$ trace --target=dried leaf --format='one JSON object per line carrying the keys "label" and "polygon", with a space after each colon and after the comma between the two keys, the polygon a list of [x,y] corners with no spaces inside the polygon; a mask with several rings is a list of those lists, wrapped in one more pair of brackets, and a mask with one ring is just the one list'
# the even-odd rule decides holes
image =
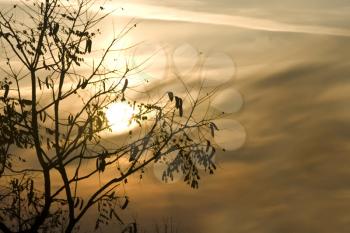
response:
{"label": "dried leaf", "polygon": [[88,80],[85,80],[85,78],[81,86],[82,89],[85,89],[88,83]]}
{"label": "dried leaf", "polygon": [[176,96],[175,97],[175,102],[176,100],[175,107],[178,109],[180,105],[180,98]]}
{"label": "dried leaf", "polygon": [[215,130],[218,131],[219,130],[215,123],[211,122],[210,121],[209,125],[211,132],[212,137],[216,136],[215,135]]}
{"label": "dried leaf", "polygon": [[5,100],[8,96],[9,90],[9,86],[10,85],[6,84],[4,86],[5,91],[4,94],[4,98]]}
{"label": "dried leaf", "polygon": [[121,91],[123,92],[121,93],[124,93],[128,85],[128,79],[125,79],[124,85]]}
{"label": "dried leaf", "polygon": [[211,145],[210,141],[208,139],[207,141],[206,152],[208,152]]}
{"label": "dried leaf", "polygon": [[125,209],[127,206],[129,202],[129,201],[128,197],[125,197],[125,201],[123,205],[122,204],[121,209]]}
{"label": "dried leaf", "polygon": [[174,96],[173,92],[169,92],[167,93],[170,101],[172,102],[174,98]]}
{"label": "dried leaf", "polygon": [[85,53],[88,53],[86,52],[91,53],[92,44],[92,40],[90,38],[86,40]]}
{"label": "dried leaf", "polygon": [[56,35],[58,32],[59,28],[59,24],[58,23],[54,23],[53,30],[53,35]]}

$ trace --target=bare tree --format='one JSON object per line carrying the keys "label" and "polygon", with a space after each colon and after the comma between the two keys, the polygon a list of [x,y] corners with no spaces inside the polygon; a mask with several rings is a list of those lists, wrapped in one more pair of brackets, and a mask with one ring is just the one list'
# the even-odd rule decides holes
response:
{"label": "bare tree", "polygon": [[[2,56],[0,91],[0,229],[4,232],[72,232],[89,209],[98,210],[96,228],[112,220],[122,221],[118,214],[119,210],[127,207],[129,201],[127,196],[120,194],[117,189],[133,174],[142,174],[147,166],[166,157],[171,153],[176,153],[176,158],[169,163],[162,179],[171,179],[176,172],[182,172],[187,183],[193,188],[198,188],[199,173],[198,166],[204,167],[206,172],[212,173],[215,168],[212,158],[215,152],[212,140],[217,127],[205,113],[199,120],[194,116],[199,106],[209,99],[210,94],[195,98],[187,92],[187,105],[183,104],[184,100],[172,92],[166,92],[162,98],[146,103],[129,100],[126,94],[130,87],[128,75],[133,69],[127,65],[124,70],[110,68],[105,64],[106,58],[114,49],[118,42],[133,26],[125,28],[102,50],[94,50],[94,43],[97,36],[101,34],[98,26],[108,15],[101,6],[96,7],[96,2],[92,0],[46,0],[40,1],[22,2],[11,9],[0,11],[0,33]],[[103,135],[111,129],[105,113],[107,107],[116,102],[123,102],[138,110],[130,120],[139,123],[139,128],[129,132],[128,138],[133,139],[119,146],[107,143]],[[82,197],[80,183],[85,182],[94,182],[97,175],[104,179],[99,187]],[[108,169],[113,170],[113,178],[104,174]],[[20,20],[13,12],[21,13]],[[135,137],[136,130],[139,136]]]}

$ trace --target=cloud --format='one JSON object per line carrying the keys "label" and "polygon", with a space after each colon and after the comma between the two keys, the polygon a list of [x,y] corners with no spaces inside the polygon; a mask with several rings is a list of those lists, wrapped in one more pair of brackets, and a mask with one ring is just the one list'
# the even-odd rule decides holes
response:
{"label": "cloud", "polygon": [[[350,30],[348,29],[333,27],[310,25],[292,24],[280,22],[273,20],[225,14],[215,14],[207,12],[197,12],[195,11],[178,9],[173,7],[157,6],[149,4],[135,3],[128,3],[118,2],[116,3],[103,5],[109,10],[115,10],[114,13],[117,16],[121,16],[132,17],[141,19],[156,20],[185,22],[217,25],[228,26],[253,30],[269,31],[274,32],[280,32],[301,33],[323,35],[339,36],[350,37]],[[0,0],[0,4],[13,4],[20,1],[16,0],[7,1]],[[97,5],[93,10],[98,11],[100,5]]]}
{"label": "cloud", "polygon": [[[258,30],[276,32],[281,32],[300,33],[324,35],[341,36],[350,37],[350,30],[346,29],[322,26],[321,26],[290,24],[267,19],[221,14],[216,14],[205,12],[198,12],[167,7],[142,4],[137,4],[127,3],[123,5],[123,11],[115,11],[115,15],[120,16],[124,16],[152,20],[177,21],[195,23],[219,25],[235,27],[253,30]],[[114,9],[116,5],[109,5],[108,9]]]}
{"label": "cloud", "polygon": [[332,92],[332,96],[324,95],[324,91],[339,90],[340,86],[349,85],[349,80],[342,79],[342,74],[349,73],[349,67],[343,67],[330,61],[325,65],[310,62],[310,64],[299,63],[269,74],[262,74],[254,80],[242,80],[240,84],[242,92],[246,93],[246,107],[240,117],[247,129],[248,139],[246,146],[237,152],[218,155],[218,170],[214,177],[203,177],[199,191],[188,190],[184,184],[164,185],[153,183],[148,179],[139,186],[135,186],[128,190],[143,224],[149,224],[168,216],[174,216],[174,221],[188,232],[203,232],[239,233],[260,232],[264,233],[293,232],[347,232],[346,227],[350,220],[348,211],[349,188],[348,183],[350,172],[346,165],[350,162],[348,141],[350,136],[350,127],[348,123],[350,108],[346,109],[349,92],[341,93]]}

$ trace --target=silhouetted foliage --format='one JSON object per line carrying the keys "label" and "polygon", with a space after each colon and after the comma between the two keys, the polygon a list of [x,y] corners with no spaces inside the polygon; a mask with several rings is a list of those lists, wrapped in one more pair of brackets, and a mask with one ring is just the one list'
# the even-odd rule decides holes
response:
{"label": "silhouetted foliage", "polygon": [[[113,221],[123,222],[118,212],[128,207],[129,198],[118,190],[132,174],[139,173],[141,178],[147,166],[175,152],[176,157],[163,175],[164,180],[171,179],[174,172],[181,171],[185,176],[184,181],[194,188],[198,188],[199,174],[198,167],[202,165],[208,173],[213,173],[215,166],[212,159],[216,150],[211,142],[217,128],[210,118],[195,119],[193,115],[200,104],[207,100],[208,96],[193,98],[185,105],[183,99],[172,92],[165,93],[162,98],[154,102],[140,103],[127,99],[126,94],[129,88],[128,75],[133,68],[126,66],[125,70],[107,68],[105,64],[106,57],[118,42],[132,27],[126,28],[102,50],[94,51],[96,37],[102,33],[97,27],[102,20],[108,16],[103,7],[96,8],[96,1],[87,0],[67,1],[63,0],[48,0],[44,1],[24,1],[12,9],[0,11],[0,30],[1,48],[4,59],[1,67],[0,100],[0,230],[4,232],[71,232],[79,229],[78,223],[88,210],[98,210],[96,228]],[[134,137],[136,132],[130,132],[128,143],[117,146],[106,143],[103,134],[111,129],[104,111],[114,102],[124,102],[138,110],[132,120],[139,124],[139,137]],[[97,176],[104,179],[96,190],[90,190],[87,196],[82,197],[81,183],[94,182]],[[22,20],[17,19],[14,14],[14,10],[21,13]],[[107,170],[114,172],[112,177],[105,175]]]}

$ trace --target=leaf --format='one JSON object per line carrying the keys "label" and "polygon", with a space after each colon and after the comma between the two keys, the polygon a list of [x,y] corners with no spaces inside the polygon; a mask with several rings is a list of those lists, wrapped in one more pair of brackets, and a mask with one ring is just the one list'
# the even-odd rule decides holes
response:
{"label": "leaf", "polygon": [[132,223],[133,229],[133,233],[137,233],[137,225],[134,221],[134,223]]}
{"label": "leaf", "polygon": [[215,130],[219,131],[219,129],[215,123],[213,122],[211,122],[211,123],[215,129]]}
{"label": "leaf", "polygon": [[102,121],[100,117],[97,117],[96,120],[97,128],[100,130],[102,127],[103,122]]}
{"label": "leaf", "polygon": [[184,178],[184,182],[189,181],[189,174],[187,174]]}
{"label": "leaf", "polygon": [[70,114],[68,118],[68,122],[71,126],[73,123],[73,116]]}
{"label": "leaf", "polygon": [[211,122],[210,121],[209,125],[211,132],[212,137],[216,136],[215,135],[214,131],[216,130],[217,132],[219,130],[215,123]]}
{"label": "leaf", "polygon": [[212,149],[210,156],[209,154],[209,158],[211,161],[216,152],[216,150],[213,146]]}
{"label": "leaf", "polygon": [[106,164],[106,162],[104,158],[97,158],[96,163],[96,169],[101,172],[104,172]]}
{"label": "leaf", "polygon": [[128,205],[129,204],[129,200],[128,197],[125,197],[125,201],[123,205],[122,204],[121,209],[125,209]]}
{"label": "leaf", "polygon": [[98,219],[97,219],[95,227],[95,231],[96,230],[99,228],[99,224],[100,220]]}
{"label": "leaf", "polygon": [[54,133],[54,131],[52,129],[48,128],[46,128],[46,132],[51,135],[55,134]]}
{"label": "leaf", "polygon": [[59,24],[58,23],[54,23],[53,29],[53,33],[55,36],[58,32],[59,28]]}
{"label": "leaf", "polygon": [[82,89],[85,89],[88,83],[88,80],[85,80],[85,78],[81,86]]}
{"label": "leaf", "polygon": [[132,145],[131,148],[131,153],[129,161],[130,161],[130,162],[135,160],[139,152],[139,147],[134,145]]}
{"label": "leaf", "polygon": [[169,92],[167,93],[170,101],[172,102],[174,98],[174,96],[173,92]]}
{"label": "leaf", "polygon": [[214,137],[215,135],[214,129],[213,126],[212,128],[210,124],[211,136]]}
{"label": "leaf", "polygon": [[175,97],[175,101],[176,101],[175,105],[177,109],[179,108],[180,104],[180,98],[176,96]]}
{"label": "leaf", "polygon": [[210,141],[208,139],[207,141],[206,152],[208,152],[211,145]]}
{"label": "leaf", "polygon": [[183,115],[183,101],[180,97],[176,96],[175,97],[176,105],[175,105],[178,110],[179,108],[179,114],[181,118]]}
{"label": "leaf", "polygon": [[23,99],[20,101],[25,105],[32,105],[33,102],[31,100]]}
{"label": "leaf", "polygon": [[92,41],[89,37],[86,41],[85,52],[85,53],[89,52],[87,53],[91,53]]}
{"label": "leaf", "polygon": [[183,115],[183,110],[182,105],[179,109],[179,114],[181,118]]}
{"label": "leaf", "polygon": [[180,97],[179,99],[179,108],[182,108],[183,102],[183,101]]}
{"label": "leaf", "polygon": [[77,85],[78,88],[81,84],[81,79],[79,79],[79,81]]}
{"label": "leaf", "polygon": [[34,182],[31,178],[30,180],[29,187],[28,198],[28,202],[29,200],[28,205],[28,206],[33,203],[34,191]]}
{"label": "leaf", "polygon": [[49,89],[48,77],[46,77],[45,82],[47,88]]}
{"label": "leaf", "polygon": [[8,96],[9,90],[9,85],[7,84],[4,85],[5,90],[4,94],[4,98],[5,100]]}
{"label": "leaf", "polygon": [[124,85],[121,91],[123,92],[121,93],[124,93],[128,85],[128,79],[125,79]]}
{"label": "leaf", "polygon": [[49,151],[51,148],[49,139],[47,139],[47,147]]}

